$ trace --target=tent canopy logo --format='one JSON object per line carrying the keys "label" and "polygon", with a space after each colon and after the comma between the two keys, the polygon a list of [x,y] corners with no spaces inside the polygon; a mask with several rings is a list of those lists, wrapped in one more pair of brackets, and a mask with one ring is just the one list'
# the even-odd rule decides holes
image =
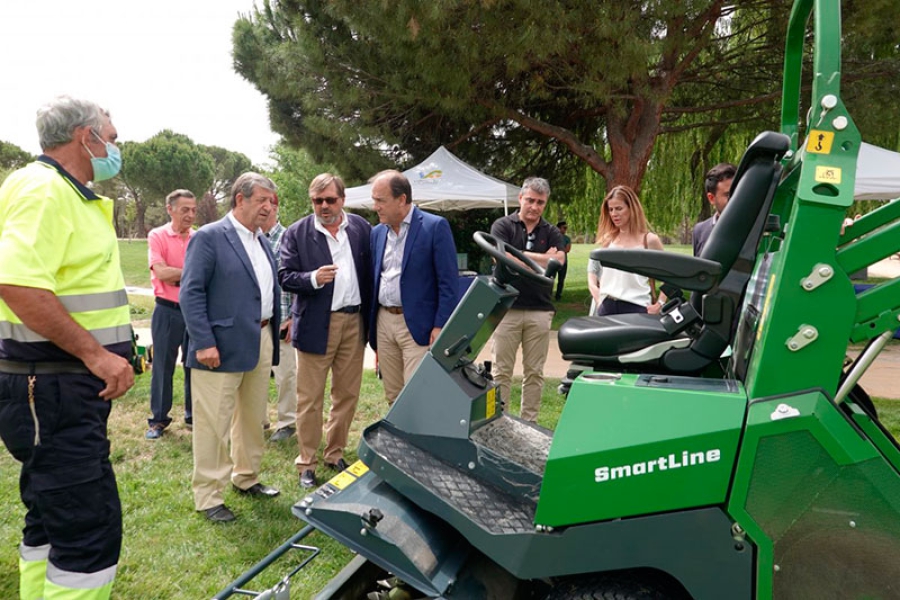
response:
{"label": "tent canopy logo", "polygon": [[440,166],[433,162],[424,165],[420,165],[416,170],[416,173],[420,181],[426,183],[438,183],[441,179],[443,175],[443,171]]}

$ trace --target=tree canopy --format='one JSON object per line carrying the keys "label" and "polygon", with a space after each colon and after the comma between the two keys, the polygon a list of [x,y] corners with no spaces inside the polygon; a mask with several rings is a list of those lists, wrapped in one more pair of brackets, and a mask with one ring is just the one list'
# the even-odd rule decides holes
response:
{"label": "tree canopy", "polygon": [[144,142],[128,142],[122,144],[123,166],[121,177],[135,203],[135,232],[141,236],[146,235],[145,214],[148,206],[162,206],[165,198],[172,190],[183,188],[192,191],[199,199],[212,187],[215,173],[214,159],[204,148],[196,144],[187,136],[164,130]]}
{"label": "tree canopy", "polygon": [[[290,144],[307,149],[315,160],[334,163],[349,179],[362,180],[383,167],[409,165],[442,144],[488,173],[513,181],[534,173],[548,175],[557,188],[581,192],[594,184],[584,165],[602,178],[605,189],[624,183],[641,190],[659,134],[701,130],[684,161],[693,179],[708,166],[709,154],[726,133],[777,128],[784,38],[790,3],[779,0],[661,0],[534,3],[526,0],[441,1],[397,0],[385,11],[385,4],[332,0],[264,0],[261,6],[237,21],[233,33],[235,69],[268,96],[272,125]],[[893,28],[900,10],[893,0],[872,0],[878,7],[855,0],[844,2],[846,81],[869,85],[857,100],[861,107],[874,92],[896,104],[898,52]]]}

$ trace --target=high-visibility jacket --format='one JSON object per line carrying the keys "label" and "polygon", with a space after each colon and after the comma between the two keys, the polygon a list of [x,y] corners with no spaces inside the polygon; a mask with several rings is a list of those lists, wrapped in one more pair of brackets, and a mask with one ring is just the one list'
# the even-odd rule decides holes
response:
{"label": "high-visibility jacket", "polygon": [[[118,246],[113,222],[113,201],[98,195],[75,179],[52,159],[42,155],[38,160],[11,174],[0,189],[0,283],[48,290],[56,296],[76,322],[90,332],[98,343],[127,358],[131,350],[131,331],[129,307],[119,260]],[[23,324],[4,302],[0,299],[0,358],[29,361],[72,360],[72,357]]]}

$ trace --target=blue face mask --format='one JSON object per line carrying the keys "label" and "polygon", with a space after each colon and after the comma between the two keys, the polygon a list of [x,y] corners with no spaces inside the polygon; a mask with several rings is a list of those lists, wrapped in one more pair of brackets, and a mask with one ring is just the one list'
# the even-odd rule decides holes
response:
{"label": "blue face mask", "polygon": [[92,131],[92,134],[101,142],[105,144],[107,155],[106,157],[95,157],[88,147],[84,146],[91,156],[91,162],[94,175],[92,181],[98,182],[110,179],[116,176],[120,171],[122,164],[121,154],[118,148],[110,142],[105,142],[96,132]]}

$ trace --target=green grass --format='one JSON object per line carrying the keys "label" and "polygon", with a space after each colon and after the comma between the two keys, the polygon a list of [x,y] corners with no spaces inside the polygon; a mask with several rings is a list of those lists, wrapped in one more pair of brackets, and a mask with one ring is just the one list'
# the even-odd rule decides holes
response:
{"label": "green grass", "polygon": [[120,261],[126,285],[133,286],[146,287],[150,287],[150,277],[148,263],[148,256],[147,241],[144,239],[134,239],[119,240]]}

